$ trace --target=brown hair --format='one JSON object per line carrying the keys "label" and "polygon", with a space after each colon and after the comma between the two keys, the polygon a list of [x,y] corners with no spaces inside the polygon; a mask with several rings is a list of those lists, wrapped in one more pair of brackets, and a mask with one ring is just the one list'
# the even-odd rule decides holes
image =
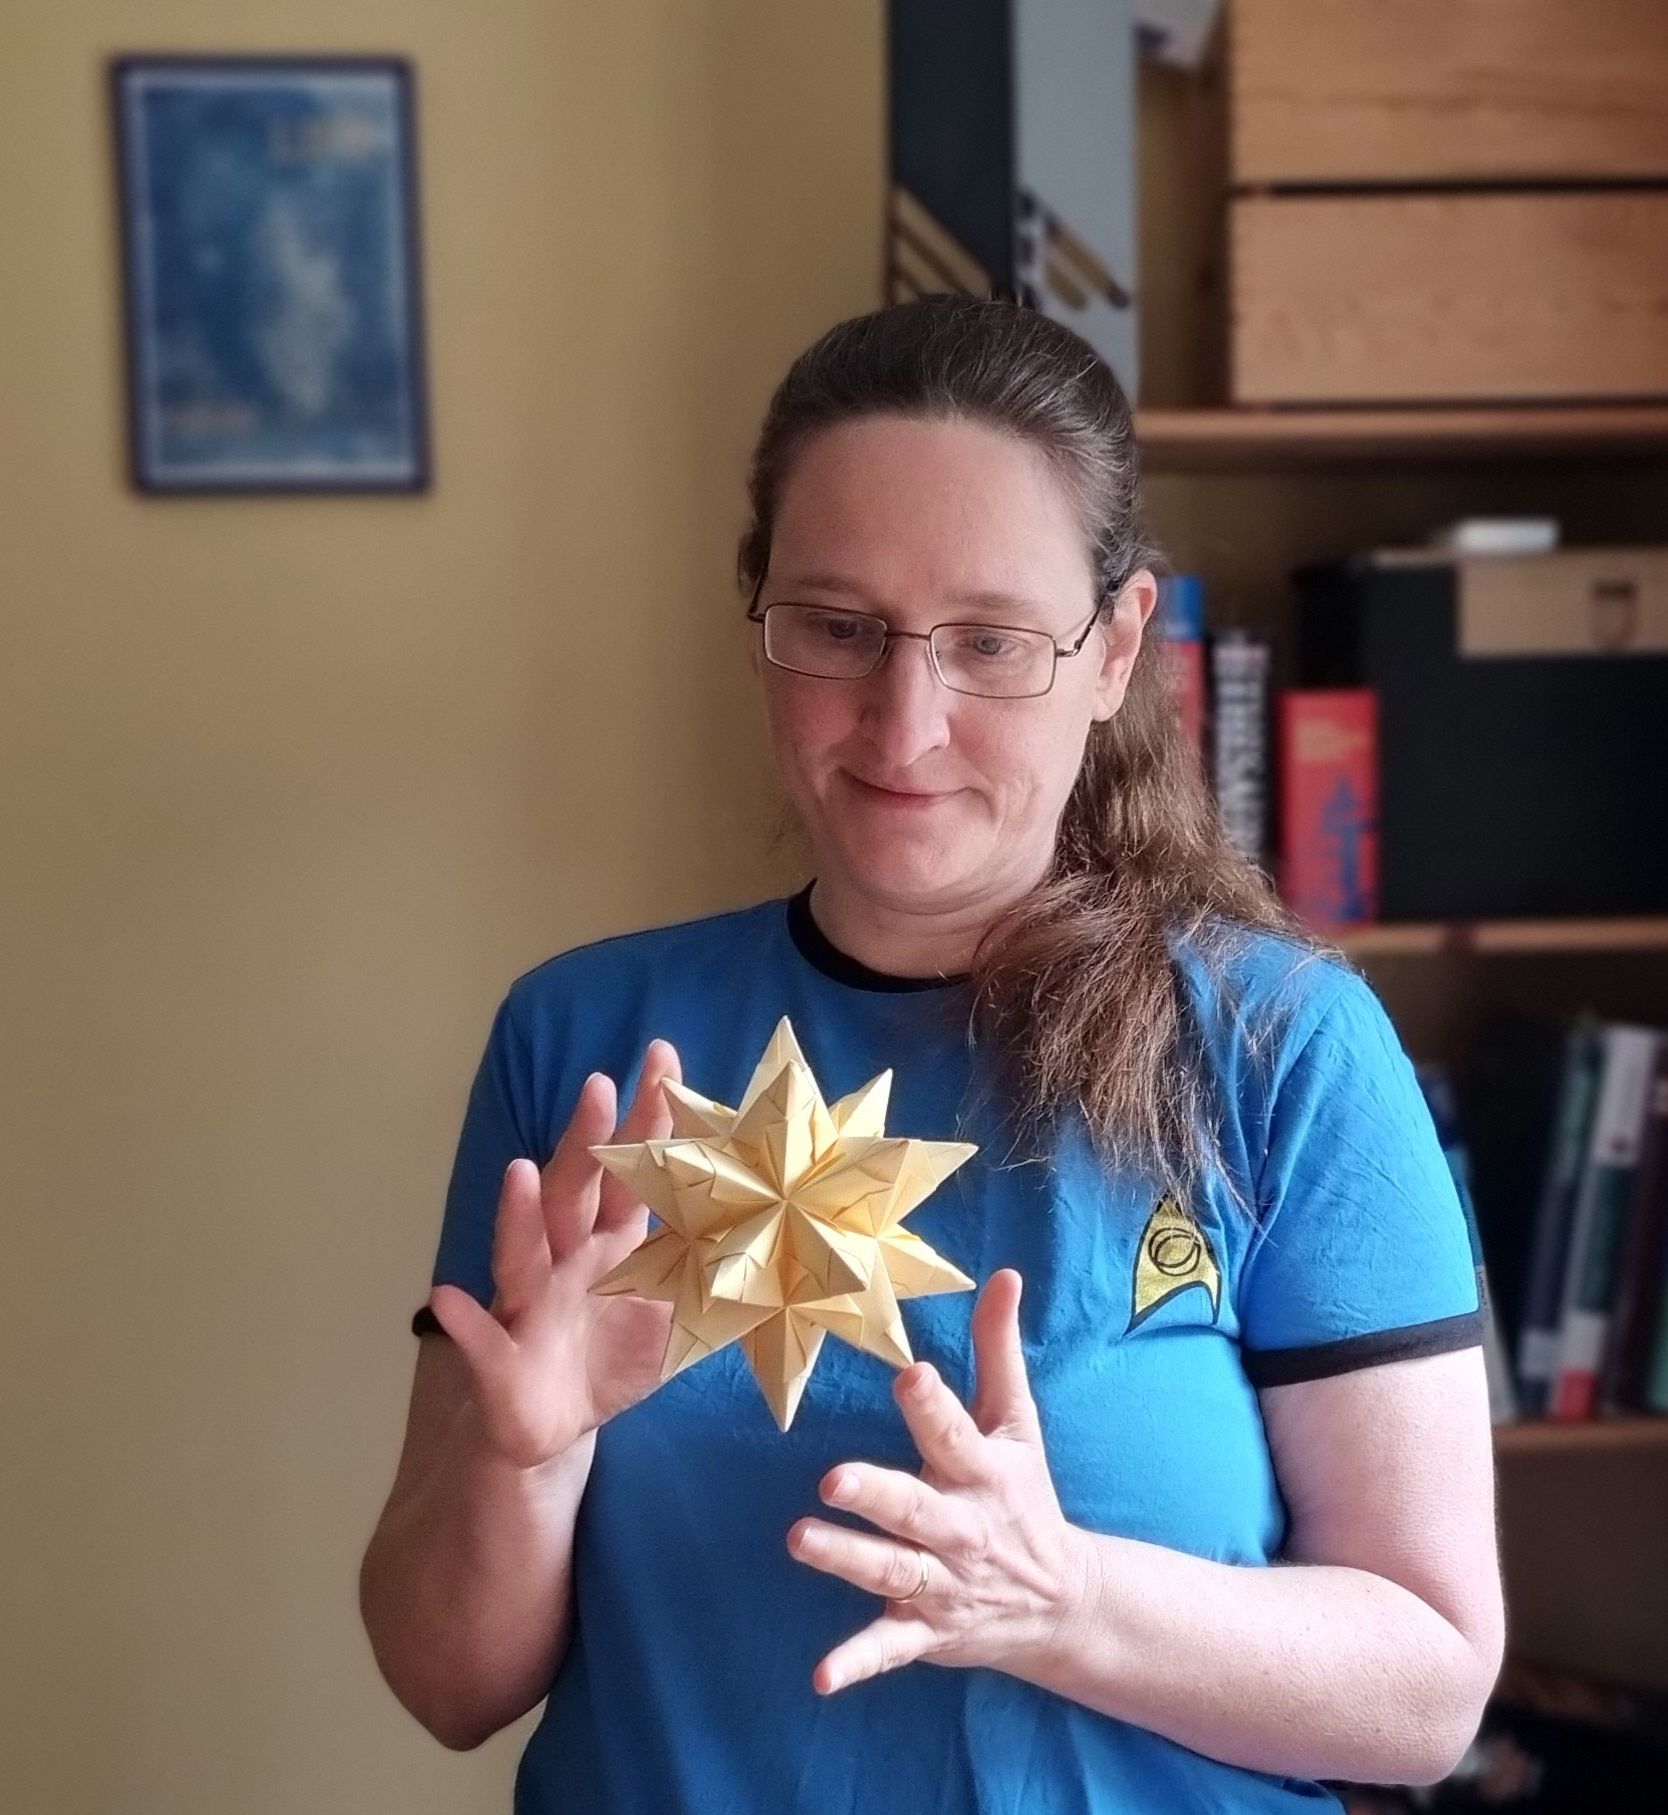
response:
{"label": "brown hair", "polygon": [[[1248,928],[1279,933],[1314,951],[1322,947],[1280,904],[1265,876],[1228,844],[1198,759],[1184,738],[1156,639],[1146,637],[1118,712],[1092,729],[1076,784],[1064,811],[1049,876],[987,930],[973,963],[974,1028],[1001,1053],[1022,1127],[1050,1126],[1063,1103],[1077,1105],[1102,1156],[1183,1187],[1216,1158],[1214,1095],[1186,1026],[1187,1008],[1171,942],[1188,940],[1217,973]],[[756,587],[768,563],[776,506],[796,452],[819,430],[863,416],[961,417],[1015,434],[1043,452],[1074,495],[1089,542],[1099,598],[1108,605],[1135,573],[1158,559],[1143,532],[1131,411],[1112,370],[1079,336],[1038,312],[1010,302],[931,295],[840,323],[797,358],[771,400],[748,474],[752,519],[739,545],[738,568],[745,588]]]}

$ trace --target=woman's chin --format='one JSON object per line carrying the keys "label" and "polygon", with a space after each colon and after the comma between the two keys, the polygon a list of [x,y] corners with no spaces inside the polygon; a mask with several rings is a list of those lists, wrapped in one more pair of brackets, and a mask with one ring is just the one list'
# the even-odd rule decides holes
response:
{"label": "woman's chin", "polygon": [[854,889],[869,899],[897,911],[938,906],[968,894],[978,894],[981,867],[974,854],[925,842],[909,841],[880,850],[859,845],[842,849],[842,867]]}

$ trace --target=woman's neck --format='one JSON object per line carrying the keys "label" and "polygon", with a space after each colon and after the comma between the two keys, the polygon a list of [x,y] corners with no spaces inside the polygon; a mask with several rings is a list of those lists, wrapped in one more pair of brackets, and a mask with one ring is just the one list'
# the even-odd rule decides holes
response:
{"label": "woman's neck", "polygon": [[876,901],[844,883],[834,874],[819,873],[808,902],[817,926],[834,947],[870,969],[888,976],[911,978],[964,975],[970,968],[976,948],[991,925],[1024,891],[998,901],[975,899],[947,906],[914,909]]}

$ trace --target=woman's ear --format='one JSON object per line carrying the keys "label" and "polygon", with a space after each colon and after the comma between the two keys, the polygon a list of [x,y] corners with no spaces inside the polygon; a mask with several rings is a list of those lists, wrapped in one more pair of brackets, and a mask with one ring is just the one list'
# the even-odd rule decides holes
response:
{"label": "woman's ear", "polygon": [[1147,623],[1157,603],[1158,591],[1156,577],[1144,567],[1131,576],[1122,588],[1101,626],[1102,658],[1094,693],[1092,716],[1097,722],[1111,718],[1122,704]]}

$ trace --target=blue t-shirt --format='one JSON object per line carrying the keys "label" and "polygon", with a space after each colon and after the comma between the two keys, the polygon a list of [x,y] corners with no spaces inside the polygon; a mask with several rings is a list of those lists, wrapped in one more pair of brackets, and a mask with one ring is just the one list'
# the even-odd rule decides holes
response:
{"label": "blue t-shirt", "polygon": [[[1354,973],[1270,935],[1248,934],[1217,975],[1190,949],[1177,949],[1191,1029],[1221,1096],[1220,1154],[1241,1201],[1215,1176],[1178,1217],[1152,1181],[1111,1175],[1069,1125],[1046,1160],[1016,1148],[968,1045],[966,984],[920,985],[865,970],[822,937],[804,896],[604,942],[559,956],[518,980],[499,1012],[468,1104],[433,1277],[491,1300],[491,1230],[503,1171],[514,1156],[547,1160],[590,1070],[608,1071],[627,1094],[651,1038],[673,1041],[692,1087],[733,1104],[784,1013],[829,1101],[893,1067],[887,1133],[980,1142],[980,1152],[910,1216],[907,1226],[976,1280],[1005,1265],[1022,1272],[1024,1345],[1059,1500],[1072,1522],[1232,1564],[1261,1567],[1280,1554],[1286,1524],[1256,1390],[1479,1341],[1477,1283],[1462,1210],[1410,1064],[1377,998]],[[809,1680],[817,1659],[881,1610],[876,1599],[791,1559],[784,1538],[795,1519],[822,1508],[816,1483],[833,1463],[858,1457],[918,1469],[884,1362],[831,1338],[823,1348],[789,1433],[779,1431],[736,1345],[699,1362],[601,1429],[576,1534],[576,1616],[571,1645],[519,1769],[516,1815],[786,1815],[1079,1815],[1189,1810],[1278,1812],[1337,1806],[1319,1786],[1231,1767],[996,1671],[916,1664],[823,1698]],[[971,1389],[970,1292],[906,1301],[908,1338],[965,1400]]]}

